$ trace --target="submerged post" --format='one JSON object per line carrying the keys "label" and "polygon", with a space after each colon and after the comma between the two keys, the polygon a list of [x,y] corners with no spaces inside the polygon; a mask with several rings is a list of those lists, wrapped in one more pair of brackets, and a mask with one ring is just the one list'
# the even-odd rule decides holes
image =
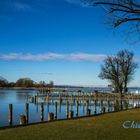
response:
{"label": "submerged post", "polygon": [[28,96],[26,96],[26,103],[28,103]]}
{"label": "submerged post", "polygon": [[100,101],[100,113],[104,113],[103,102],[102,98]]}
{"label": "submerged post", "polygon": [[70,119],[73,119],[74,113],[71,109],[70,114]]}
{"label": "submerged post", "polygon": [[82,95],[82,103],[84,106],[84,102],[85,98],[84,100],[84,95]]}
{"label": "submerged post", "polygon": [[69,102],[67,100],[66,105],[66,118],[68,118],[69,114]]}
{"label": "submerged post", "polygon": [[13,108],[12,104],[9,104],[9,113],[8,117],[9,121],[9,124],[12,125],[12,120],[13,112]]}
{"label": "submerged post", "polygon": [[86,104],[86,115],[88,115],[88,113],[89,101],[87,99]]}
{"label": "submerged post", "polygon": [[91,110],[89,108],[87,111],[87,116],[90,116],[91,114]]}
{"label": "submerged post", "polygon": [[94,103],[94,114],[96,114],[96,110],[97,100],[95,98]]}
{"label": "submerged post", "polygon": [[41,103],[40,108],[40,118],[42,122],[44,119],[44,105],[45,104]]}
{"label": "submerged post", "polygon": [[126,98],[125,103],[125,109],[128,110],[128,102]]}
{"label": "submerged post", "polygon": [[108,108],[107,106],[107,112],[110,112],[110,100],[108,99],[107,104]]}
{"label": "submerged post", "polygon": [[29,111],[29,103],[26,103],[26,123],[28,123]]}
{"label": "submerged post", "polygon": [[48,121],[53,121],[54,119],[54,113],[48,113]]}
{"label": "submerged post", "polygon": [[78,108],[79,104],[77,100],[76,102],[76,117],[78,117]]}
{"label": "submerged post", "polygon": [[59,103],[61,106],[62,102],[62,98],[60,94],[59,96]]}
{"label": "submerged post", "polygon": [[55,102],[54,107],[54,119],[57,119],[57,102]]}
{"label": "submerged post", "polygon": [[20,125],[26,125],[26,116],[24,115],[20,115]]}

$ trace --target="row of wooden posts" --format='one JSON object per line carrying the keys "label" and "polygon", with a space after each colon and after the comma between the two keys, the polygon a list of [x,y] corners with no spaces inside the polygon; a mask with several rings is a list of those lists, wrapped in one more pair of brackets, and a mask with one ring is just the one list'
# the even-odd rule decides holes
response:
{"label": "row of wooden posts", "polygon": [[[20,116],[20,125],[24,125],[28,124],[29,118],[29,103],[26,103],[26,109],[25,114]],[[49,112],[48,115],[48,121],[51,121],[59,119],[57,117],[57,110],[58,102],[54,102],[54,112]],[[73,110],[69,110],[69,101],[66,101],[66,118],[69,119],[73,119],[74,117],[74,112]],[[9,124],[12,125],[13,123],[13,105],[11,104],[9,104],[9,114],[8,118],[9,120]],[[43,121],[44,121],[44,105],[43,101],[40,105],[40,120]],[[120,109],[120,101],[118,100],[117,99],[114,103],[114,111],[119,111]],[[90,116],[91,114],[91,109],[89,109],[89,100],[87,100],[86,103],[86,116]],[[100,113],[105,113],[106,111],[104,104],[103,105],[103,100],[100,100]],[[76,117],[80,116],[79,115],[79,102],[77,99],[76,104]],[[93,109],[94,114],[96,114],[97,100],[94,100],[94,111]],[[107,112],[110,112],[110,106],[111,108],[110,104],[111,106],[109,99],[107,102]],[[124,109],[128,109],[128,103],[126,99],[123,104],[124,108]],[[62,99],[59,103],[60,106],[62,102]]]}

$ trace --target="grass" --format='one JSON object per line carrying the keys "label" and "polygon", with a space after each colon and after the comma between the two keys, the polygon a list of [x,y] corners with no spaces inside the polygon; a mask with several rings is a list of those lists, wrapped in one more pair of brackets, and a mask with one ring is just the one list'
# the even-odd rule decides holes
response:
{"label": "grass", "polygon": [[90,117],[74,120],[69,120],[59,121],[34,125],[27,126],[25,127],[13,128],[2,130],[0,130],[0,140],[32,140],[30,139],[37,140],[131,140],[140,139],[140,129],[134,129],[132,128],[126,129],[122,127],[123,122],[128,120],[133,121],[140,123],[140,109],[139,108],[135,109],[126,111],[105,114],[100,116]]}

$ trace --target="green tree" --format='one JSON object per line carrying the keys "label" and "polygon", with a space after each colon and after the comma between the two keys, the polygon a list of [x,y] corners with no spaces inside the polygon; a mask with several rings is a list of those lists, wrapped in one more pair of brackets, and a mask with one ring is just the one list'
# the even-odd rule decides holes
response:
{"label": "green tree", "polygon": [[23,87],[32,87],[34,85],[34,81],[29,78],[21,78],[16,81],[16,86]]}

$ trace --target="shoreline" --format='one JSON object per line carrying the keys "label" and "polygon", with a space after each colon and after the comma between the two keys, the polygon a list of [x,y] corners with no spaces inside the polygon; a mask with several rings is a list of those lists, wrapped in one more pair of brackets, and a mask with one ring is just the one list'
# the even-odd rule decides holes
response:
{"label": "shoreline", "polygon": [[0,90],[38,90],[40,88],[30,87],[0,87]]}

